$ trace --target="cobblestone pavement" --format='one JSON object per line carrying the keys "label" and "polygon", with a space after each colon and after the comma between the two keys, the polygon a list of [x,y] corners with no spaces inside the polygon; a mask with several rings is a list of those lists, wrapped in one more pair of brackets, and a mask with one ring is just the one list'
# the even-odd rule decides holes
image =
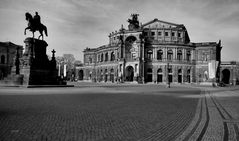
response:
{"label": "cobblestone pavement", "polygon": [[[0,140],[3,141],[139,141],[151,141],[174,140],[185,131],[191,122],[195,115],[195,111],[199,106],[199,109],[204,109],[209,106],[201,106],[199,105],[211,104],[204,98],[200,98],[200,90],[192,88],[187,88],[181,87],[166,89],[165,86],[151,85],[134,85],[129,84],[117,86],[117,85],[94,87],[86,87],[64,88],[0,88]],[[208,121],[203,115],[209,112],[203,112],[201,121]],[[233,131],[229,129],[235,126],[228,123],[228,132]],[[198,99],[200,99],[200,103],[198,106]],[[200,124],[201,122],[197,125],[203,128]],[[222,123],[218,125],[224,127]],[[207,124],[215,124],[210,122]]]}
{"label": "cobblestone pavement", "polygon": [[[187,128],[176,140],[180,140],[187,141],[185,140],[199,141],[203,140],[208,141],[212,141],[210,140],[217,141],[239,141],[239,110],[238,112],[239,106],[239,87],[229,88],[219,88],[201,87],[202,91],[197,108],[196,113],[194,118],[190,124]],[[195,95],[191,96],[195,98]]]}

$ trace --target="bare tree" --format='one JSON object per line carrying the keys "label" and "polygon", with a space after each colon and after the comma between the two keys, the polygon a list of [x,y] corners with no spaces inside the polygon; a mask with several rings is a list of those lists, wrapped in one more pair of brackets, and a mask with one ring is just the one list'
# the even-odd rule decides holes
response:
{"label": "bare tree", "polygon": [[66,79],[69,80],[73,81],[75,76],[75,71],[74,71],[75,69],[74,68],[75,58],[73,54],[63,54],[62,60],[64,63],[65,65],[66,63]]}
{"label": "bare tree", "polygon": [[63,60],[64,62],[67,66],[67,70],[70,70],[74,68],[74,65],[75,59],[73,54],[63,54]]}
{"label": "bare tree", "polygon": [[84,65],[83,64],[80,60],[75,60],[74,65],[75,67],[80,66]]}

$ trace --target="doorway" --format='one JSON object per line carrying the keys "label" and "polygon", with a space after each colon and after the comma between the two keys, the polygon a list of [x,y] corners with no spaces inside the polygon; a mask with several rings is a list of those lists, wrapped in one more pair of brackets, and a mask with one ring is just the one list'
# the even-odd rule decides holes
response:
{"label": "doorway", "polygon": [[224,69],[222,72],[222,82],[226,84],[229,84],[230,80],[230,71],[228,69]]}
{"label": "doorway", "polygon": [[126,81],[132,82],[133,81],[134,73],[134,68],[132,66],[128,66],[127,68],[126,66],[126,76],[125,74],[126,78]]}

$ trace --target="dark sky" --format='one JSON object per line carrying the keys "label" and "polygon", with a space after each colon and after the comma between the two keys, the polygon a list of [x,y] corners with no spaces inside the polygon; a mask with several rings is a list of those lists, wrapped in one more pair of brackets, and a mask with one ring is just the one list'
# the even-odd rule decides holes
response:
{"label": "dark sky", "polygon": [[[75,58],[82,60],[83,55],[82,50],[87,47],[94,48],[108,43],[108,37],[109,33],[119,29],[122,23],[127,28],[127,20],[132,13],[138,13],[140,22],[145,23],[156,18],[166,21],[185,25],[189,33],[190,38],[192,42],[217,42],[221,38],[223,47],[222,54],[222,59],[226,61],[233,60],[239,61],[238,55],[239,49],[239,1],[237,0],[36,0],[0,0],[0,29],[1,33],[0,38],[0,42],[10,41],[17,44],[24,45],[23,40],[28,36],[32,36],[30,32],[25,36],[23,31],[27,25],[27,21],[25,19],[25,12],[29,12],[33,15],[37,10],[41,18],[42,23],[48,27],[49,37],[44,38],[48,43],[48,53],[50,56],[50,52],[53,48],[57,51],[55,55],[60,56],[65,53],[69,53],[74,54]],[[36,37],[40,34],[36,33]]]}

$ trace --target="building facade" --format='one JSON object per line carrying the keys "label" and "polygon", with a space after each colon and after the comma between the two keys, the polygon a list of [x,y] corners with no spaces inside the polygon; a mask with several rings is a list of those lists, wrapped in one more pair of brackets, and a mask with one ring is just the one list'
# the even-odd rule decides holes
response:
{"label": "building facade", "polygon": [[220,76],[221,76],[220,78],[221,82],[225,83],[223,84],[239,85],[239,62],[233,61],[228,62],[224,61],[223,61],[220,66]]}
{"label": "building facade", "polygon": [[13,43],[9,42],[0,42],[0,80],[3,80],[5,76],[6,78],[7,76],[7,75],[11,74],[11,69],[14,65],[15,67],[15,59],[17,54],[17,50],[19,54],[19,57],[21,57],[23,52],[23,46],[17,45]]}
{"label": "building facade", "polygon": [[84,55],[84,64],[82,67],[78,67],[76,74],[79,80],[87,80],[97,82],[128,82],[151,83],[165,83],[169,82],[176,83],[195,83],[218,82],[222,79],[220,74],[221,56],[221,41],[217,42],[213,42],[191,43],[187,30],[183,24],[177,24],[163,21],[156,19],[144,24],[139,24],[138,18],[138,14],[132,14],[130,19],[128,19],[129,24],[127,30],[122,26],[119,30],[109,34],[109,44],[101,46],[97,48],[87,48],[83,51]]}

